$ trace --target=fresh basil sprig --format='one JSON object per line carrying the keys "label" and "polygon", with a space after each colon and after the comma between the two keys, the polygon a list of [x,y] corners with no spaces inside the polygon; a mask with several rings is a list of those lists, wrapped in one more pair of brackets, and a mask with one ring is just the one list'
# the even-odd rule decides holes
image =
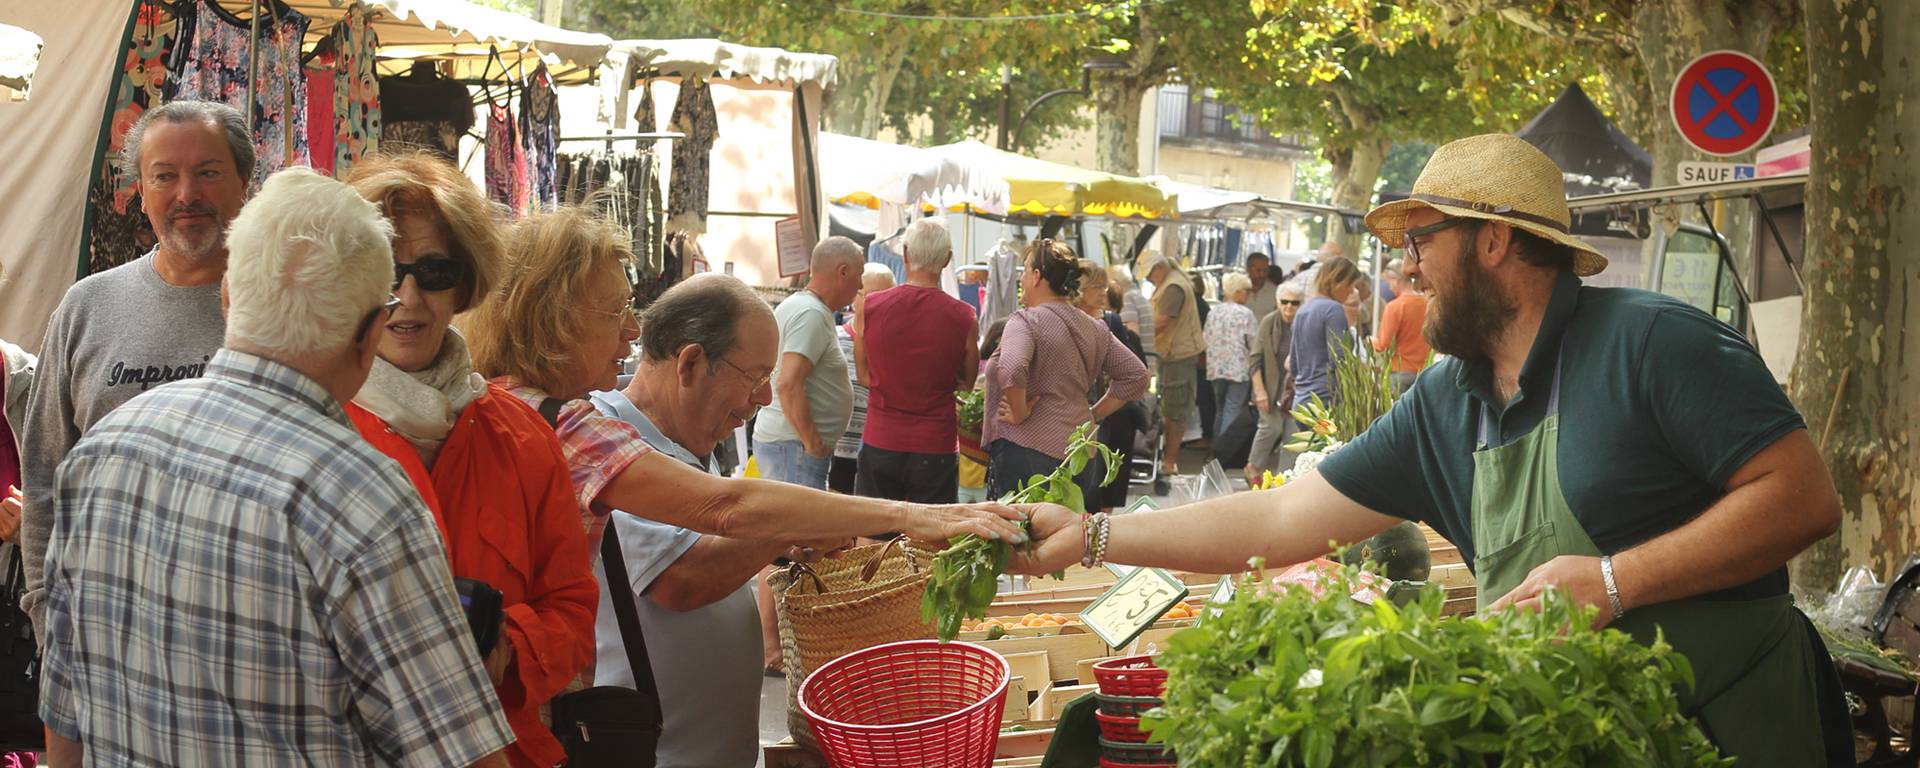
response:
{"label": "fresh basil sprig", "polygon": [[[936,555],[921,607],[922,621],[934,625],[941,641],[953,640],[967,618],[983,618],[997,591],[997,579],[1005,571],[1013,553],[1010,544],[969,534],[952,539],[950,546]],[[1035,475],[1000,500],[1006,504],[1057,503],[1077,513],[1085,513],[1084,493],[1074,479],[1097,456],[1106,463],[1102,486],[1113,482],[1125,468],[1122,455],[1098,442],[1094,437],[1096,426],[1091,422],[1077,428],[1071,437],[1064,462],[1049,474]]]}

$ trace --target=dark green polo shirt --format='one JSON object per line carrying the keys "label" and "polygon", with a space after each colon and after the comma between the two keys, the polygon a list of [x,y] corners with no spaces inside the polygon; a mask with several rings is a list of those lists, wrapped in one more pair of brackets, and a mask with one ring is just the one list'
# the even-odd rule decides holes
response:
{"label": "dark green polo shirt", "polygon": [[[1455,543],[1470,566],[1474,556],[1470,511],[1479,408],[1496,409],[1494,444],[1504,444],[1533,430],[1545,417],[1557,360],[1563,356],[1558,473],[1567,504],[1600,550],[1611,555],[1685,524],[1721,498],[1730,476],[1763,448],[1806,425],[1753,348],[1740,333],[1680,300],[1641,290],[1586,287],[1569,272],[1557,281],[1539,333],[1520,376],[1520,392],[1504,411],[1492,406],[1490,363],[1470,365],[1449,357],[1423,373],[1413,389],[1369,429],[1319,465],[1319,471],[1339,492],[1377,512],[1427,523]],[[1716,597],[1753,597],[1784,593],[1787,582],[1785,568]]]}

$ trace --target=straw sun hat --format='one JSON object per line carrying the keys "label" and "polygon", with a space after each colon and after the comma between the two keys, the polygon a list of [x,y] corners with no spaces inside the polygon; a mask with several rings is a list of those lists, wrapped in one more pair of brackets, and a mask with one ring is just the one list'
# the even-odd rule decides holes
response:
{"label": "straw sun hat", "polygon": [[1570,212],[1565,198],[1563,173],[1558,165],[1528,142],[1508,134],[1485,134],[1455,141],[1438,148],[1418,177],[1407,199],[1387,203],[1372,210],[1365,218],[1366,226],[1389,247],[1404,247],[1407,214],[1418,208],[1431,208],[1449,216],[1499,221],[1567,246],[1575,252],[1573,272],[1580,277],[1590,276],[1603,271],[1609,262],[1595,248],[1570,234]]}

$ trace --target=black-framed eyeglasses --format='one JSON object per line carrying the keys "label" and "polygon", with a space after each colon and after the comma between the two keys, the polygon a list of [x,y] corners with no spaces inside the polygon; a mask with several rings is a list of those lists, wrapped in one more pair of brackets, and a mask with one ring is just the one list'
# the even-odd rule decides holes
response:
{"label": "black-framed eyeglasses", "polygon": [[743,380],[752,385],[752,390],[756,392],[769,384],[773,376],[773,372],[771,370],[757,378],[741,367],[729,360],[724,356],[714,358],[731,368],[741,376]]}
{"label": "black-framed eyeglasses", "polygon": [[1472,223],[1476,229],[1481,220],[1455,216],[1430,225],[1405,230],[1403,237],[1406,245],[1408,263],[1417,267],[1422,260],[1418,250],[1418,239],[1431,235],[1462,224]]}
{"label": "black-framed eyeglasses", "polygon": [[395,262],[393,290],[397,292],[407,276],[413,275],[418,289],[429,292],[438,292],[452,289],[459,285],[467,271],[465,263],[457,259],[449,257],[424,258],[411,263]]}
{"label": "black-framed eyeglasses", "polygon": [[354,338],[356,344],[364,340],[376,321],[391,316],[392,312],[400,306],[401,300],[396,296],[390,295],[388,300],[384,302],[369,313],[359,327]]}

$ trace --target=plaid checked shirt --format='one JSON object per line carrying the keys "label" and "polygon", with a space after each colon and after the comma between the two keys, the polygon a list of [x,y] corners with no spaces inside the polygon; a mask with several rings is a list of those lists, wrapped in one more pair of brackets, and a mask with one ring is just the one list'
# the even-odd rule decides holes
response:
{"label": "plaid checked shirt", "polygon": [[[633,426],[620,419],[603,415],[586,399],[577,399],[563,404],[556,421],[556,432],[567,460],[588,541],[591,557],[598,559],[605,526],[612,508],[594,500],[635,460],[653,450]],[[538,412],[540,404],[549,397],[544,391],[519,383],[510,377],[499,377],[492,380]]]}
{"label": "plaid checked shirt", "polygon": [[211,360],[202,379],[165,385],[131,400],[90,429],[59,468],[53,490],[55,527],[47,561],[49,603],[40,714],[53,731],[85,745],[89,765],[349,765],[466,766],[513,740],[458,603],[438,529],[399,467],[360,439],[337,402],[317,383],[276,362],[224,349]]}

